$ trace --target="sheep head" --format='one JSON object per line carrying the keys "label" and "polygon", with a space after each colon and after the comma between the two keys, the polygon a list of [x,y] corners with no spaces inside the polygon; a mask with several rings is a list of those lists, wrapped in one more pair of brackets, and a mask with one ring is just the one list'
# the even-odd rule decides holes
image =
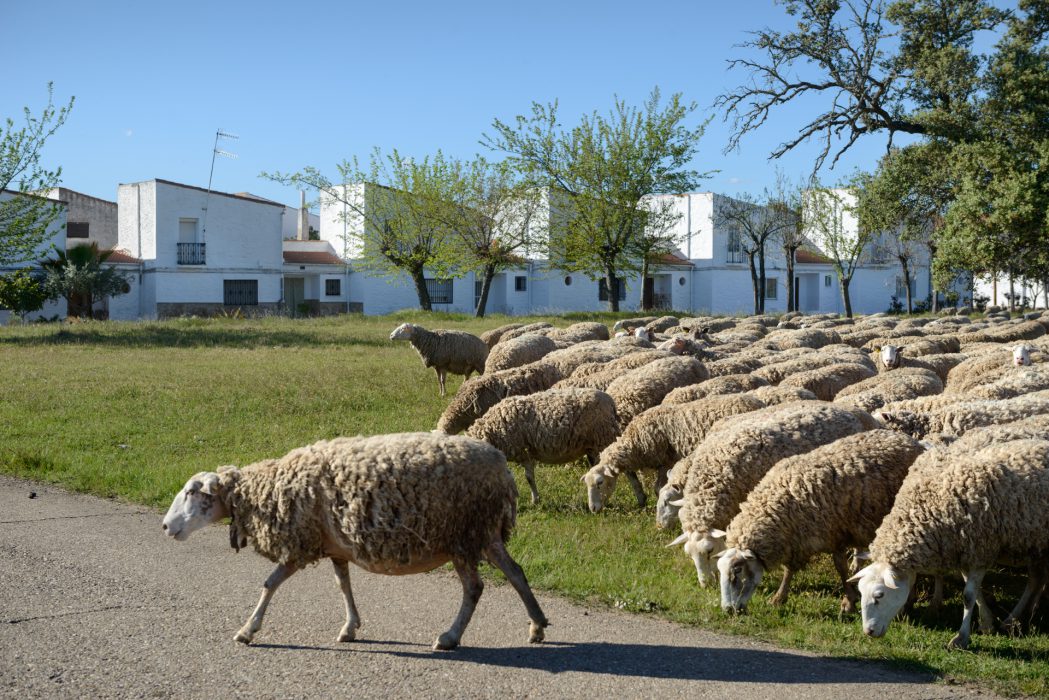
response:
{"label": "sheep head", "polygon": [[191,477],[180,492],[175,497],[162,522],[162,528],[170,536],[179,541],[184,541],[193,532],[209,524],[216,522],[229,515],[229,510],[222,496],[222,487],[219,474],[215,472],[200,472]]}
{"label": "sheep head", "polygon": [[1024,344],[1020,344],[1013,348],[1012,351],[1013,364],[1016,366],[1028,366],[1032,365],[1031,352],[1031,347]]}
{"label": "sheep head", "polygon": [[656,509],[656,519],[657,527],[662,529],[669,528],[677,518],[683,496],[683,490],[678,486],[668,483],[660,489],[657,500]]}
{"label": "sheep head", "polygon": [[415,328],[414,324],[408,323],[403,323],[393,330],[390,335],[390,340],[410,340]]}
{"label": "sheep head", "polygon": [[667,546],[672,547],[682,543],[685,552],[693,559],[697,572],[698,581],[701,587],[705,587],[708,583],[716,580],[717,574],[716,554],[724,550],[726,532],[715,529],[704,531],[684,533]]}
{"label": "sheep head", "polygon": [[764,563],[750,550],[730,548],[720,553],[716,566],[720,573],[721,605],[724,612],[742,612],[746,607],[756,588],[761,582],[765,569]]}
{"label": "sheep head", "polygon": [[882,364],[885,369],[891,369],[898,368],[901,362],[901,358],[903,354],[903,348],[890,344],[881,347],[880,354],[880,359]]}
{"label": "sheep head", "polygon": [[588,502],[591,512],[596,513],[600,512],[613,493],[617,482],[617,475],[611,474],[605,466],[597,465],[592,468],[582,477],[582,481],[587,485],[588,493]]}
{"label": "sheep head", "polygon": [[861,595],[861,607],[863,631],[868,636],[877,638],[884,636],[891,621],[903,607],[907,600],[915,579],[915,573],[905,574],[882,562],[875,562],[856,573],[849,581],[856,581]]}
{"label": "sheep head", "polygon": [[647,341],[651,341],[651,335],[649,331],[646,327],[639,327],[633,331],[634,336],[639,339]]}

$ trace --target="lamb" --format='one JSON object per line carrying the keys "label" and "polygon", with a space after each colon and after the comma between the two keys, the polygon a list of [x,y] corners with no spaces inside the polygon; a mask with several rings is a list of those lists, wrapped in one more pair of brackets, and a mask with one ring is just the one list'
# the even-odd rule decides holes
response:
{"label": "lamb", "polygon": [[713,553],[723,550],[724,531],[748,494],[774,464],[781,459],[803,453],[848,435],[879,427],[870,415],[857,409],[847,409],[816,401],[784,404],[730,418],[712,427],[702,443],[687,457],[686,476],[680,513],[683,534],[668,546],[683,544],[686,553],[693,558],[701,586],[716,574]]}
{"label": "lamb", "polygon": [[891,402],[915,398],[921,396],[940,394],[943,390],[943,382],[933,371],[917,368],[903,368],[888,374],[877,375],[844,388],[834,398],[835,403],[849,405],[871,412],[882,407]]}
{"label": "lamb", "polygon": [[546,355],[557,349],[557,345],[553,339],[532,333],[528,333],[508,340],[503,340],[492,349],[485,364],[485,371],[492,372],[517,367],[540,360]]}
{"label": "lamb", "polygon": [[533,503],[540,502],[534,474],[535,462],[554,464],[571,462],[585,456],[594,465],[603,449],[613,442],[619,434],[616,406],[609,395],[593,389],[552,389],[541,393],[504,399],[473,424],[466,432],[468,436],[486,441],[503,452],[508,459],[522,465],[530,488]]}
{"label": "lamb", "polygon": [[675,389],[666,395],[662,402],[663,406],[687,403],[710,396],[739,393],[768,386],[767,381],[749,374],[734,374],[715,377],[699,383]]}
{"label": "lamb", "polygon": [[875,415],[888,427],[909,434],[918,439],[937,434],[945,434],[949,436],[960,436],[970,429],[983,426],[1013,422],[1030,416],[1049,413],[1049,390],[1032,393],[1002,400],[970,400],[949,404],[923,413],[899,410],[883,409]]}
{"label": "lamb", "polygon": [[1010,625],[1023,619],[1034,608],[1046,580],[1046,559],[1049,554],[1049,473],[1049,440],[1019,440],[991,445],[970,454],[956,453],[942,470],[919,469],[908,476],[870,546],[871,564],[854,575],[861,594],[863,633],[881,638],[907,599],[917,573],[927,571],[962,570],[965,579],[964,612],[960,628],[947,647],[965,649],[969,645],[974,607],[979,606],[981,630],[987,632],[993,627],[993,616],[983,597],[980,585],[987,569],[1002,561],[1028,565],[1031,576],[1027,589],[1005,623]]}
{"label": "lamb", "polygon": [[511,323],[483,332],[480,337],[483,342],[488,346],[489,350],[497,344],[505,333],[522,327],[525,324],[517,323]]}
{"label": "lamb", "polygon": [[781,381],[778,386],[802,388],[813,392],[819,400],[832,401],[841,390],[860,381],[876,376],[876,371],[864,365],[847,362],[840,362],[832,365],[792,374]]}
{"label": "lamb", "polygon": [[779,461],[752,490],[727,528],[726,548],[716,563],[720,572],[722,608],[726,611],[743,611],[766,570],[781,564],[785,571],[779,588],[770,602],[782,606],[787,600],[791,578],[816,554],[830,553],[846,593],[842,605],[843,612],[853,613],[859,596],[849,580],[847,548],[866,548],[875,537],[876,529],[890,509],[909,468],[923,450],[918,441],[890,430],[874,430],[847,436],[812,451]]}
{"label": "lamb", "polygon": [[587,485],[589,509],[594,513],[599,513],[614,491],[618,477],[625,473],[630,479],[639,508],[644,507],[647,498],[635,474],[642,470],[653,470],[657,472],[656,490],[660,489],[665,479],[667,469],[692,451],[704,437],[707,429],[717,421],[725,417],[760,409],[766,405],[760,400],[744,393],[715,396],[679,405],[664,405],[651,408],[638,415],[627,427],[619,438],[602,452],[597,464],[581,479]]}
{"label": "lamb", "polygon": [[563,377],[559,369],[544,359],[524,366],[486,374],[466,381],[459,389],[439,419],[437,429],[448,434],[458,434],[469,427],[495,405],[507,397],[532,394],[549,389]]}
{"label": "lamb", "polygon": [[472,372],[484,373],[489,352],[488,346],[478,337],[462,331],[452,330],[441,330],[429,331],[421,326],[410,323],[403,323],[390,334],[390,340],[408,340],[419,354],[425,367],[433,367],[437,375],[441,396],[446,396],[446,373],[463,374],[467,380]]}
{"label": "lamb", "polygon": [[679,387],[695,384],[710,377],[704,366],[694,358],[673,356],[657,360],[627,373],[611,382],[606,391],[614,400],[621,427],[625,427],[636,416],[646,409],[659,404],[670,391]]}
{"label": "lamb", "polygon": [[517,491],[503,455],[493,447],[465,437],[436,436],[428,433],[404,433],[371,437],[339,438],[296,449],[279,459],[195,474],[174,499],[163,521],[164,532],[181,542],[199,528],[229,516],[230,545],[238,551],[250,540],[256,552],[278,564],[265,583],[259,603],[235,640],[249,645],[260,628],[266,610],[277,588],[297,571],[324,558],[331,559],[345,602],[347,619],[336,640],[342,642],[353,641],[361,621],[352,596],[348,566],[351,562],[375,574],[402,575],[429,571],[451,561],[463,584],[463,602],[453,625],[434,642],[434,649],[454,649],[459,643],[484,588],[476,568],[482,557],[503,571],[523,601],[531,621],[529,642],[542,642],[547,621],[522,571],[504,548],[515,522]]}

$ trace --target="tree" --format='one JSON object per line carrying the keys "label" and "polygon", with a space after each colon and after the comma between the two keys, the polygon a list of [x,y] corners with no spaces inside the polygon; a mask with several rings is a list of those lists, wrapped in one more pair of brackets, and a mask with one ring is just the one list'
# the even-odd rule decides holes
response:
{"label": "tree", "polygon": [[831,260],[837,274],[846,316],[851,318],[853,314],[849,289],[853,276],[873,238],[871,231],[855,219],[854,193],[849,190],[827,188],[815,183],[813,187],[806,191],[803,212],[805,229],[812,240]]}
{"label": "tree", "polygon": [[60,216],[61,210],[53,201],[36,195],[57,186],[60,180],[61,168],[51,171],[40,166],[40,153],[45,143],[64,123],[74,103],[73,97],[65,107],[56,108],[53,101],[53,83],[48,83],[48,104],[38,116],[34,116],[28,107],[24,108],[24,125],[16,130],[14,120],[6,118],[6,128],[0,128],[0,192],[11,189],[20,195],[0,201],[0,265],[30,261],[47,235],[47,228]]}
{"label": "tree", "polygon": [[385,156],[377,148],[371,155],[368,170],[363,169],[355,158],[338,164],[339,182],[333,182],[312,166],[294,174],[262,173],[262,177],[300,189],[313,188],[319,192],[322,203],[343,206],[342,216],[347,224],[346,243],[363,268],[391,278],[406,274],[413,280],[421,310],[432,309],[430,295],[426,285],[425,270],[431,270],[439,277],[446,277],[463,264],[463,250],[450,230],[443,208],[449,205],[443,198],[451,166],[441,153],[418,160],[403,156],[396,150]]}
{"label": "tree", "polygon": [[75,246],[65,251],[56,251],[52,257],[40,262],[45,275],[44,287],[49,299],[63,297],[67,302],[67,315],[73,317],[85,316],[90,319],[94,318],[94,305],[108,297],[128,293],[128,279],[122,272],[113,267],[104,264],[113,251],[100,251],[96,242],[88,245]]}
{"label": "tree", "polygon": [[34,274],[27,269],[23,268],[0,276],[0,307],[9,309],[17,315],[24,322],[27,314],[41,310],[48,299],[48,295],[44,287],[43,280],[39,274]]}
{"label": "tree", "polygon": [[534,185],[546,188],[551,199],[567,210],[564,225],[551,226],[549,248],[552,265],[605,280],[611,310],[619,310],[618,287],[620,277],[647,271],[646,235],[656,236],[669,228],[666,218],[673,213],[670,207],[648,205],[645,200],[656,194],[689,191],[704,175],[687,168],[697,149],[705,125],[690,128],[684,124],[697,106],[693,103],[684,103],[677,93],[662,107],[658,87],[640,109],[616,98],[612,111],[605,117],[596,112],[583,116],[578,126],[566,130],[557,118],[557,102],[547,105],[533,103],[531,116],[518,116],[512,126],[497,119],[493,122],[494,135],[483,137],[482,142],[492,149],[510,154],[509,161],[527,175]]}
{"label": "tree", "polygon": [[505,162],[493,163],[479,156],[468,162],[453,160],[448,161],[448,177],[442,179],[439,200],[449,205],[441,208],[446,226],[464,249],[463,269],[471,269],[482,276],[482,289],[474,314],[479,318],[484,316],[492,281],[496,273],[522,263],[522,253],[535,247],[536,216],[541,202],[541,193],[520,178],[519,174]]}

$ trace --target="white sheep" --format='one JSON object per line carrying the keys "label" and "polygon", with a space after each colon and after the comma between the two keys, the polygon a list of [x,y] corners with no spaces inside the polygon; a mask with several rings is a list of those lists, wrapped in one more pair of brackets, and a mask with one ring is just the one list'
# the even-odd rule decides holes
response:
{"label": "white sheep", "polygon": [[437,375],[441,397],[446,395],[446,373],[461,374],[468,378],[473,371],[483,375],[489,351],[487,345],[478,337],[463,331],[451,330],[438,330],[430,331],[416,324],[404,323],[397,327],[390,335],[390,340],[408,340],[417,351],[421,358],[425,367],[433,367]]}
{"label": "white sheep", "polygon": [[548,623],[522,571],[504,548],[515,522],[517,490],[503,454],[485,443],[460,436],[440,436],[425,432],[325,440],[291,452],[282,458],[266,460],[239,469],[233,467],[193,475],[174,499],[162,523],[167,534],[180,542],[201,527],[229,516],[230,544],[237,550],[250,541],[256,551],[278,565],[266,581],[257,607],[234,639],[251,644],[276,589],[295,572],[326,557],[332,561],[345,602],[347,619],[336,641],[353,641],[361,620],[352,595],[348,566],[351,562],[373,573],[400,575],[425,572],[452,561],[463,587],[463,602],[453,625],[436,639],[434,649],[451,649],[457,647],[484,588],[476,566],[483,557],[503,572],[521,597],[531,619],[529,642],[541,642]]}

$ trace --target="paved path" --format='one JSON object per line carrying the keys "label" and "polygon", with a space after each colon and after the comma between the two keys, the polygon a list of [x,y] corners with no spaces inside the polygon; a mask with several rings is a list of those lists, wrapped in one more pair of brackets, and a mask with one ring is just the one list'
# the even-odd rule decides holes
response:
{"label": "paved path", "polygon": [[488,585],[464,640],[465,647],[453,652],[433,652],[428,645],[453,617],[462,594],[456,577],[446,572],[406,577],[381,577],[353,569],[354,587],[364,623],[360,641],[344,645],[332,641],[342,622],[341,602],[330,566],[313,567],[289,580],[279,591],[253,647],[231,641],[253,606],[270,564],[250,551],[231,552],[225,528],[212,527],[179,544],[163,536],[158,512],[0,477],[0,695],[11,697],[426,697],[713,697],[756,698],[869,697],[916,698],[979,697],[975,690],[931,684],[929,678],[889,670],[877,664],[823,658],[616,611],[588,609],[545,594],[538,596],[551,622],[545,645],[528,646],[525,610],[509,586]]}

